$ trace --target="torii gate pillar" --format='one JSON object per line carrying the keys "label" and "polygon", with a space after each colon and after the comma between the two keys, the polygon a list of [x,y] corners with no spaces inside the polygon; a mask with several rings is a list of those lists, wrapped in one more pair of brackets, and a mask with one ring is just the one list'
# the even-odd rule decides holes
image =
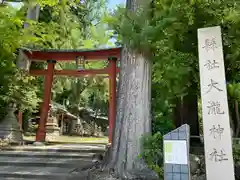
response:
{"label": "torii gate pillar", "polygon": [[46,133],[46,129],[45,127],[48,116],[49,108],[49,106],[51,102],[51,92],[53,80],[54,70],[55,65],[56,61],[54,60],[50,60],[46,61],[48,62],[47,72],[45,76],[44,85],[44,92],[43,103],[41,108],[41,112],[40,119],[37,131],[36,140],[38,142],[43,142],[45,141]]}
{"label": "torii gate pillar", "polygon": [[109,66],[110,70],[109,75],[109,116],[108,114],[109,120],[109,143],[112,143],[113,135],[114,126],[116,117],[116,87],[117,83],[116,79],[117,71],[116,72],[117,66],[116,67],[117,62],[117,58],[115,57],[110,57],[112,58],[108,58],[109,62]]}

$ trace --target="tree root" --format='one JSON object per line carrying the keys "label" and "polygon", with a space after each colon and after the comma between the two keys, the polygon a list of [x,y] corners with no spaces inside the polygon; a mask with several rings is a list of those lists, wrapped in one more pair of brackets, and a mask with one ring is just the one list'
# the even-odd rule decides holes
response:
{"label": "tree root", "polygon": [[[94,155],[92,160],[92,164],[86,166],[80,169],[77,168],[70,172],[69,173],[70,176],[75,180],[73,177],[78,177],[82,176],[81,180],[132,180],[159,180],[159,178],[157,174],[153,171],[144,166],[142,166],[146,168],[139,169],[135,169],[127,170],[123,169],[123,171],[119,172],[114,172],[114,169],[109,165],[109,161],[111,149],[110,146],[107,146],[106,149],[104,156],[100,154],[96,154]],[[70,177],[69,180],[73,180]]]}
{"label": "tree root", "polygon": [[116,175],[112,170],[108,169],[100,170],[101,169],[96,169],[90,172],[89,171],[89,175],[88,180],[159,180],[159,179],[156,173],[152,171],[147,169],[145,170],[136,170],[126,171],[122,172],[122,177],[121,178]]}
{"label": "tree root", "polygon": [[88,175],[88,180],[119,180],[119,178],[117,178],[114,174],[110,173],[110,170],[106,169],[104,170],[97,169],[90,171]]}

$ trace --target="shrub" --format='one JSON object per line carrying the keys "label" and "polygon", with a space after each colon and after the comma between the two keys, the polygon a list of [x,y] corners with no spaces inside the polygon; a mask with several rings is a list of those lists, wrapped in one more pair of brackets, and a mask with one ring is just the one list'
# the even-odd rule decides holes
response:
{"label": "shrub", "polygon": [[143,140],[143,153],[141,154],[141,158],[143,158],[148,166],[148,167],[154,171],[159,175],[160,179],[163,178],[163,139],[161,133],[158,132],[153,135],[148,135],[143,137],[142,142]]}
{"label": "shrub", "polygon": [[233,156],[235,165],[239,165],[240,163],[240,149],[238,145],[233,145]]}

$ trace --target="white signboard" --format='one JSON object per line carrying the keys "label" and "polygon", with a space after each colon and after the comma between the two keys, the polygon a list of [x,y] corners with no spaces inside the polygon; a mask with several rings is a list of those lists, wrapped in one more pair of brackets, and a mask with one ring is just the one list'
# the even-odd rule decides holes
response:
{"label": "white signboard", "polygon": [[225,72],[223,54],[222,40],[221,33],[221,28],[219,26],[215,27],[198,29],[198,44],[199,58],[200,80],[201,88],[202,108],[203,122],[204,140],[205,152],[206,172],[207,180],[234,180],[234,169],[232,151],[232,143],[229,118],[227,95],[226,88]]}
{"label": "white signboard", "polygon": [[164,163],[175,164],[183,164],[187,165],[188,163],[188,158],[187,154],[188,152],[187,148],[187,144],[185,140],[164,140]]}

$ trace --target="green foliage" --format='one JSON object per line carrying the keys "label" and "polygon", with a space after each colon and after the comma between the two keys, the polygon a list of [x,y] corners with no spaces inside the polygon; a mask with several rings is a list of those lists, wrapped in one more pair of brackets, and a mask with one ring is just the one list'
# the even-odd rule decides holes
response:
{"label": "green foliage", "polygon": [[102,113],[106,115],[107,114],[108,106],[108,98],[109,94],[108,89],[109,84],[108,83],[108,79],[105,79],[101,77],[95,77],[89,87],[83,92],[83,96],[85,97],[86,106],[90,107],[94,110],[96,111],[98,110]]}
{"label": "green foliage", "polygon": [[26,109],[36,109],[39,99],[37,97],[37,88],[33,86],[34,81],[34,77],[29,77],[23,73],[17,70],[15,66],[16,54],[16,49],[22,46],[30,41],[34,42],[35,38],[27,33],[22,29],[23,23],[25,18],[22,13],[13,8],[9,6],[0,7],[0,51],[0,66],[1,70],[0,75],[1,88],[0,89],[0,99],[1,109],[0,111],[3,112],[6,104],[10,102],[16,102],[17,104],[21,104],[21,108]]}
{"label": "green foliage", "polygon": [[163,97],[161,90],[160,92],[159,89],[160,84],[156,82],[153,82],[152,85],[152,118],[153,116],[152,125],[152,132],[155,133],[160,132],[163,134],[167,133],[168,132],[173,129],[172,114],[172,108],[171,101],[165,99],[164,95]]}
{"label": "green foliage", "polygon": [[236,82],[231,83],[230,81],[227,86],[228,95],[229,109],[233,110],[231,111],[230,112],[230,116],[231,124],[233,129],[234,135],[235,137],[239,137],[240,125],[240,110],[239,106],[240,102],[240,83],[234,83]]}
{"label": "green foliage", "polygon": [[[96,111],[98,110],[102,113],[107,114],[106,110],[108,109],[107,104],[108,106],[108,79],[105,79],[101,77],[93,77],[77,78],[79,79],[73,78],[74,79],[66,78],[58,78],[57,82],[60,83],[60,85],[56,83],[54,87],[55,93],[56,93],[54,97],[55,101],[59,103],[64,104],[64,101],[69,101],[69,104],[67,106],[72,112],[73,113],[77,113],[79,107],[87,107],[91,108]],[[68,80],[68,85],[63,88],[60,81],[64,81],[66,85],[67,84],[66,80],[67,82]],[[58,90],[56,89],[59,88]]]}
{"label": "green foliage", "polygon": [[229,96],[233,99],[238,101],[240,104],[240,83],[229,83],[227,87]]}
{"label": "green foliage", "polygon": [[18,104],[20,104],[20,108],[23,110],[25,110],[27,109],[31,111],[34,111],[37,107],[40,100],[38,96],[37,97],[38,87],[34,85],[35,79],[34,77],[28,76],[25,74],[18,71],[17,71],[15,76],[11,81],[8,86],[9,88],[8,94],[4,100],[8,101],[9,102],[14,102]]}
{"label": "green foliage", "polygon": [[[129,11],[121,7],[111,17],[107,19],[117,38],[122,40],[122,43],[135,50],[146,55],[151,60],[153,65],[152,78],[152,85],[153,91],[160,93],[152,93],[152,109],[155,120],[164,114],[163,122],[168,119],[173,120],[171,111],[175,104],[174,99],[190,94],[199,94],[200,90],[197,46],[197,29],[205,27],[220,25],[222,29],[224,54],[226,71],[226,78],[228,82],[232,82],[239,83],[240,79],[240,63],[239,44],[240,34],[238,30],[240,26],[240,22],[238,16],[240,12],[240,1],[195,1],[169,0],[154,0],[148,5],[136,12]],[[229,89],[230,96],[238,96],[238,89],[236,86],[231,90]],[[168,111],[161,108],[166,102],[168,103]],[[229,111],[235,111],[232,107]],[[161,124],[160,121],[153,122]]]}
{"label": "green foliage", "polygon": [[[106,3],[104,0],[98,1],[92,0],[88,0],[81,2],[73,0],[63,1],[47,0],[41,1],[36,1],[24,2],[20,9],[16,9],[10,6],[0,6],[0,69],[1,67],[0,78],[1,85],[0,90],[0,113],[4,113],[4,108],[10,101],[16,102],[21,109],[25,110],[30,116],[33,111],[39,111],[39,103],[42,98],[43,92],[43,77],[33,78],[18,70],[15,66],[17,48],[25,47],[38,48],[70,49],[89,48],[97,47],[107,43],[109,36],[105,32],[105,25],[100,21],[106,9]],[[101,92],[105,93],[106,87],[106,83],[102,84],[102,80],[88,79],[84,77],[78,80],[69,78],[56,78],[54,81],[53,95],[54,99],[62,103],[66,99],[70,100],[72,106],[80,104],[84,106],[90,102],[89,98],[82,97],[81,93],[90,94],[94,91],[95,86],[100,85]],[[39,21],[36,22],[26,19],[27,9],[37,4],[41,6]],[[106,98],[106,94],[96,94],[98,101],[105,102]],[[67,69],[67,64],[59,63],[55,66],[59,69]],[[32,67],[39,69],[43,68],[47,65],[43,63],[42,65],[33,64]],[[23,29],[24,22],[28,22],[28,29]],[[86,93],[90,84],[90,93]],[[101,88],[105,87],[104,91]]]}
{"label": "green foliage", "polygon": [[[66,46],[69,48],[95,48],[107,44],[109,37],[105,32],[106,30],[104,23],[101,22],[102,16],[106,8],[106,3],[104,0],[98,1],[88,0],[81,3],[76,2],[68,3],[68,14],[70,23],[75,23],[74,28],[76,29],[72,29],[73,39],[69,44],[73,46]],[[99,108],[106,113],[107,106],[108,88],[108,83],[101,78],[97,77],[82,77],[80,78],[57,78],[54,85],[54,98],[57,102],[62,103],[67,100],[69,102],[68,107],[72,113],[77,113],[79,108],[86,106],[90,107],[94,110],[98,110]],[[102,62],[94,63],[89,62],[85,65],[87,69],[100,69],[104,67]],[[59,69],[76,69],[76,65],[73,63],[66,64],[61,64]],[[67,42],[66,40],[62,39],[62,35],[60,35],[61,39],[59,40],[62,42]],[[69,33],[66,33],[67,37],[69,40]]]}
{"label": "green foliage", "polygon": [[[222,29],[223,39],[223,43],[227,82],[232,82],[239,83],[240,79],[240,62],[239,45],[240,34],[239,32],[240,22],[238,17],[240,12],[240,1],[204,1],[160,0],[153,0],[150,4],[136,12],[129,11],[124,8],[120,8],[107,20],[114,31],[115,36],[122,41],[123,44],[134,50],[144,54],[151,60],[153,65],[152,78],[152,109],[154,122],[153,127],[154,132],[160,132],[170,128],[170,126],[166,126],[167,122],[173,120],[173,116],[172,110],[175,104],[174,100],[179,97],[182,97],[188,94],[199,94],[199,77],[197,43],[197,29],[205,27],[220,25]],[[154,143],[154,136],[148,139],[150,149],[145,147],[144,156],[148,165],[154,170],[158,158],[162,159],[162,154],[158,154],[158,150],[162,148],[162,142]],[[239,98],[238,84],[228,86],[229,95],[235,99]],[[161,164],[156,167],[157,171]]]}
{"label": "green foliage", "polygon": [[240,161],[240,150],[238,145],[233,145],[233,156],[235,165],[239,165]]}
{"label": "green foliage", "polygon": [[[58,8],[56,7],[46,7],[43,10],[43,17],[39,20],[48,23],[57,23],[56,28],[59,31],[52,30],[59,33],[53,41],[54,45],[50,39],[54,37],[49,34],[50,38],[44,39],[43,42],[52,45],[49,47],[58,48],[78,49],[81,48],[95,48],[107,44],[109,37],[105,32],[106,29],[103,22],[101,22],[102,16],[106,8],[106,2],[103,0],[100,1],[88,0],[80,3],[76,1],[69,1],[60,12],[65,14],[64,17],[65,18],[64,22],[59,19]],[[80,106],[81,107],[87,106],[93,108],[94,110],[100,108],[106,111],[107,107],[107,99],[108,93],[106,81],[100,78],[84,77],[77,78],[57,77],[54,82],[53,95],[55,101],[62,104],[67,101],[69,102],[68,107],[72,113],[77,113]],[[57,69],[77,69],[75,63],[62,63],[57,65]],[[86,69],[98,69],[103,68],[102,62],[93,64],[89,61],[86,65]],[[90,100],[94,95],[94,101]],[[44,16],[46,14],[50,15],[52,16]]]}
{"label": "green foliage", "polygon": [[144,136],[142,140],[143,144],[143,153],[141,154],[141,158],[143,158],[150,169],[154,170],[158,175],[162,180],[163,176],[163,139],[161,133],[156,133],[153,135],[148,135]]}
{"label": "green foliage", "polygon": [[197,29],[208,26],[221,25],[223,32],[224,48],[227,73],[227,78],[239,77],[239,55],[237,39],[240,38],[238,31],[236,31],[240,24],[236,15],[240,10],[240,6],[238,1],[215,1],[210,3],[207,1],[193,1],[190,3],[186,1],[159,0],[155,0],[151,6],[144,8],[144,11],[140,11],[136,13],[129,12],[121,8],[115,13],[115,16],[110,21],[114,30],[121,36],[122,41],[130,47],[148,55],[154,64],[153,81],[160,82],[161,84],[161,89],[165,90],[163,94],[167,94],[166,90],[173,96],[185,94],[194,83],[198,83],[197,39]]}

